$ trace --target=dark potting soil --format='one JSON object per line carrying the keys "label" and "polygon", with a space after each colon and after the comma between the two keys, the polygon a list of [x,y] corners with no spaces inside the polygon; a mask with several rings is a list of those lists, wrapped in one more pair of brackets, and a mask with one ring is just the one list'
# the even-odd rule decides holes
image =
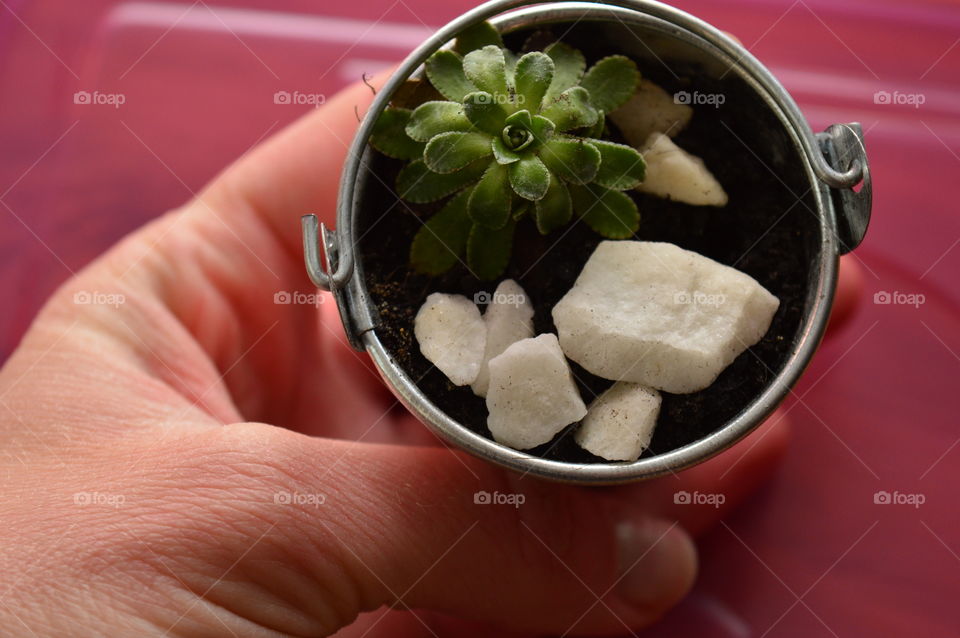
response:
{"label": "dark potting soil", "polygon": [[[655,60],[637,60],[642,74],[670,92],[685,90],[725,96],[723,105],[695,104],[692,122],[674,139],[678,145],[703,159],[730,196],[725,208],[695,207],[631,191],[642,215],[635,239],[671,242],[748,273],[779,298],[782,302],[764,339],[735,360],[711,386],[697,393],[680,395],[665,393],[653,441],[644,456],[661,454],[693,442],[717,430],[746,407],[767,386],[785,362],[799,333],[806,303],[811,264],[820,243],[815,204],[799,158],[782,124],[744,82],[731,73],[719,81],[704,77],[701,69],[666,59],[666,66]],[[432,278],[413,272],[408,265],[410,243],[421,223],[443,205],[413,206],[396,198],[392,186],[402,163],[370,152],[370,167],[375,174],[365,183],[357,226],[359,253],[370,298],[381,315],[377,335],[389,352],[432,402],[459,423],[488,438],[486,403],[467,387],[456,387],[422,356],[413,335],[413,317],[431,292],[459,293],[471,298],[482,292],[491,293],[498,282],[479,282],[461,265],[441,277]],[[568,291],[601,238],[584,224],[576,221],[544,238],[528,219],[518,224],[511,263],[503,277],[518,280],[535,308],[535,333],[556,333],[550,310]],[[576,446],[571,435],[574,424],[549,443],[527,452],[546,458],[571,462],[607,462]],[[612,384],[571,362],[572,370],[586,404]],[[619,51],[602,49],[598,38],[576,32],[564,39],[584,51],[590,61]],[[506,43],[519,49],[522,40]]]}

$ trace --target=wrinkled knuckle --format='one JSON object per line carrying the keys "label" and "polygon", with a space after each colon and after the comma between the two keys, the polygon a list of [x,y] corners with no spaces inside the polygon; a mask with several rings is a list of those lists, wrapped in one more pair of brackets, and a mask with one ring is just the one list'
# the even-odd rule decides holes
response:
{"label": "wrinkled knuckle", "polygon": [[[316,468],[305,468],[309,456],[296,434],[263,424],[242,422],[202,433],[176,454],[175,468],[165,468],[175,479],[175,489],[185,496],[175,509],[180,520],[164,554],[200,556],[216,565],[234,565],[233,572],[246,574],[250,581],[247,588],[262,599],[300,610],[298,623],[307,623],[325,635],[351,622],[368,603],[361,573],[338,538],[345,537],[336,506],[327,507],[332,495],[309,483],[311,476],[316,476]],[[233,598],[227,603],[235,614],[244,615],[244,609]],[[260,624],[280,627],[269,618]],[[301,592],[290,598],[291,591]]]}
{"label": "wrinkled knuckle", "polygon": [[316,476],[315,463],[308,463],[309,455],[301,450],[295,434],[272,426],[256,423],[238,423],[207,432],[198,443],[198,453],[191,454],[178,478],[179,483],[194,488],[192,493],[208,505],[228,504],[232,507],[224,512],[235,520],[238,514],[268,525],[298,528],[315,520],[317,508],[329,499],[328,486],[311,483],[311,478]]}

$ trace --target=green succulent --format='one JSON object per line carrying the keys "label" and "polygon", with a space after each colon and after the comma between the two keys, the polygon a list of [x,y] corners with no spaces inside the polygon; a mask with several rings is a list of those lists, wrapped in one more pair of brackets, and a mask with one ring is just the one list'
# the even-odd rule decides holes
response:
{"label": "green succulent", "polygon": [[410,255],[412,267],[426,274],[442,274],[465,256],[468,267],[479,279],[490,280],[502,274],[509,261],[516,224],[529,216],[543,235],[568,224],[575,213],[602,236],[617,239],[631,236],[638,229],[639,213],[634,201],[622,191],[635,187],[644,177],[645,166],[642,156],[633,148],[603,139],[606,114],[623,104],[634,92],[640,77],[635,64],[623,55],[603,58],[587,70],[583,53],[559,41],[519,57],[505,48],[497,30],[486,22],[460,35],[453,50],[439,50],[425,63],[426,77],[444,100],[428,100],[412,110],[391,105],[378,119],[370,143],[389,157],[410,161],[399,173],[396,184],[397,195],[411,203],[430,203],[453,195],[414,237]]}

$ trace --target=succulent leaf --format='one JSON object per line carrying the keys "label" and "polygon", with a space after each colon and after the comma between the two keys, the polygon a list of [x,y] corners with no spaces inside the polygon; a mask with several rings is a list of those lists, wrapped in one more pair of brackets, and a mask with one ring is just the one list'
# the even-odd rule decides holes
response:
{"label": "succulent leaf", "polygon": [[414,140],[405,133],[405,128],[411,117],[412,110],[392,107],[384,110],[375,124],[369,141],[372,146],[383,154],[396,159],[410,160],[422,157],[425,144]]}
{"label": "succulent leaf", "polygon": [[606,130],[606,120],[604,111],[598,109],[598,118],[596,123],[585,132],[584,136],[590,138],[602,138]]}
{"label": "succulent leaf", "polygon": [[413,112],[405,129],[408,136],[418,142],[428,142],[435,136],[441,133],[453,131],[469,131],[473,126],[465,114],[463,104],[441,101],[431,101],[418,106]]}
{"label": "succulent leaf", "polygon": [[521,198],[515,198],[516,200],[513,205],[512,218],[516,221],[521,220],[529,211],[533,203],[530,202]]}
{"label": "succulent leaf", "polygon": [[493,138],[492,146],[494,157],[497,163],[503,165],[511,164],[520,160],[520,155],[515,151],[509,148],[505,143],[501,135]]}
{"label": "succulent leaf", "polygon": [[599,150],[601,157],[599,169],[593,181],[602,186],[619,190],[628,190],[634,188],[644,179],[646,165],[642,155],[632,147],[603,140],[591,139],[590,143]]}
{"label": "succulent leaf", "polygon": [[467,213],[468,200],[474,188],[466,187],[448,201],[441,210],[428,220],[415,235],[410,252],[411,265],[419,272],[430,275],[439,275],[453,267],[464,253],[467,241],[472,224]]}
{"label": "succulent leaf", "polygon": [[520,126],[529,130],[532,126],[532,117],[528,109],[522,109],[512,114],[505,119],[505,125],[511,125]]}
{"label": "succulent leaf", "polygon": [[464,97],[463,101],[465,113],[467,117],[475,127],[492,135],[498,135],[502,132],[507,114],[502,105],[496,103],[495,97],[484,91],[474,91]]}
{"label": "succulent leaf", "polygon": [[445,99],[443,96],[426,77],[421,78],[412,78],[408,79],[398,86],[390,98],[390,103],[393,107],[413,109],[422,104],[428,101],[436,101]]}
{"label": "succulent leaf", "polygon": [[473,132],[451,131],[434,136],[427,144],[424,153],[424,160],[428,168],[437,173],[449,173],[457,171],[477,160],[492,154],[491,136],[481,132]]}
{"label": "succulent leaf", "polygon": [[499,32],[493,25],[486,21],[484,21],[468,28],[461,32],[456,39],[455,46],[456,51],[463,55],[486,46],[504,47],[502,38]]}
{"label": "succulent leaf", "polygon": [[536,140],[532,130],[532,118],[528,110],[524,109],[511,114],[505,121],[505,126],[501,133],[501,139],[506,148],[518,153],[530,147]]}
{"label": "succulent leaf", "polygon": [[531,125],[530,129],[539,144],[544,144],[554,135],[556,128],[554,123],[547,118],[539,115],[534,115],[531,119]]}
{"label": "succulent leaf", "polygon": [[536,142],[535,138],[530,130],[520,126],[507,126],[504,130],[500,138],[507,147],[518,153],[523,151]]}
{"label": "succulent leaf", "polygon": [[596,109],[592,106],[589,93],[583,87],[577,86],[568,89],[549,102],[542,111],[541,115],[551,120],[556,125],[556,130],[561,132],[583,127],[593,126],[597,122],[599,115]]}
{"label": "succulent leaf", "polygon": [[579,84],[589,92],[591,102],[595,108],[608,113],[623,105],[634,93],[641,77],[635,63],[621,54],[603,58],[590,68],[583,77]]}
{"label": "succulent leaf", "polygon": [[555,70],[550,86],[545,96],[545,101],[548,102],[555,98],[567,89],[578,85],[586,67],[585,58],[580,51],[561,42],[556,42],[544,48],[544,53],[549,56],[554,63]]}
{"label": "succulent leaf", "polygon": [[539,112],[544,97],[551,84],[554,73],[554,63],[549,56],[541,52],[533,52],[523,55],[517,62],[514,82],[519,106],[535,113]]}
{"label": "succulent leaf", "polygon": [[402,169],[398,175],[396,183],[397,194],[403,199],[415,203],[427,203],[436,201],[480,179],[489,161],[485,159],[481,159],[456,172],[443,174],[431,171],[422,159],[413,161]]}
{"label": "succulent leaf", "polygon": [[431,84],[447,99],[456,102],[462,102],[466,95],[476,90],[466,77],[463,71],[463,62],[461,57],[453,51],[447,50],[440,50],[433,54],[425,63],[425,70]]}
{"label": "succulent leaf", "polygon": [[531,153],[521,155],[520,160],[509,165],[510,183],[514,192],[524,199],[534,201],[543,198],[549,185],[550,173],[540,158]]}
{"label": "succulent leaf", "polygon": [[574,209],[595,232],[609,239],[625,239],[631,237],[639,227],[640,215],[636,204],[630,196],[618,190],[608,189],[598,185],[592,184],[587,186],[571,185],[570,192]]}
{"label": "succulent leaf", "polygon": [[543,198],[535,202],[535,219],[537,227],[540,233],[545,235],[567,224],[572,216],[572,201],[567,186],[555,175],[551,174],[550,181],[546,194]]}
{"label": "succulent leaf", "polygon": [[505,58],[505,67],[508,87],[510,86],[514,86],[515,80],[516,68],[519,58],[515,53],[507,49],[503,49]]}
{"label": "succulent leaf", "polygon": [[469,81],[480,90],[485,91],[495,96],[509,97],[509,93],[506,78],[506,66],[504,53],[502,49],[492,45],[470,52],[464,57],[463,64],[464,73]]}
{"label": "succulent leaf", "polygon": [[539,154],[548,169],[565,181],[580,184],[585,184],[593,181],[601,164],[601,154],[591,141],[562,135],[554,137],[541,147]]}
{"label": "succulent leaf", "polygon": [[492,161],[489,167],[473,190],[468,206],[469,216],[473,223],[493,229],[499,229],[509,220],[513,195],[510,188],[508,173],[508,167]]}
{"label": "succulent leaf", "polygon": [[485,281],[493,280],[500,276],[505,270],[510,258],[516,221],[512,219],[501,228],[495,230],[476,224],[472,226],[467,244],[467,263],[469,268],[478,279]]}

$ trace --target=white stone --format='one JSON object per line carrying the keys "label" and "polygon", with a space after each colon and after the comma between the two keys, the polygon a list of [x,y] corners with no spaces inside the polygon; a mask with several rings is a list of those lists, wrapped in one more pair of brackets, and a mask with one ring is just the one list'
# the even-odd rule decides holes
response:
{"label": "white stone", "polygon": [[701,158],[693,155],[678,147],[668,136],[656,132],[651,134],[641,151],[646,163],[646,173],[644,181],[637,186],[637,190],[673,200],[695,205],[726,206],[728,197],[722,186],[708,169]]}
{"label": "white stone", "polygon": [[651,133],[658,132],[674,137],[689,123],[694,111],[691,106],[677,102],[674,97],[659,86],[642,78],[633,96],[619,108],[611,112],[609,116],[631,146],[639,147],[645,143]]}
{"label": "white stone", "polygon": [[551,311],[565,355],[594,374],[607,379],[630,381],[673,393],[690,393],[706,388],[743,351],[759,341],[769,328],[780,301],[745,273],[669,243],[628,241],[604,241],[597,246],[572,288]]}
{"label": "white stone", "polygon": [[489,412],[487,424],[495,440],[516,449],[528,449],[548,442],[565,427],[582,419],[587,411],[575,384],[569,366],[554,334],[544,334],[534,338],[524,339],[513,344],[489,362],[490,382],[486,403]]}
{"label": "white stone", "polygon": [[483,317],[486,328],[486,346],[478,375],[471,387],[476,396],[485,397],[489,386],[489,375],[488,364],[491,359],[501,354],[507,347],[520,340],[533,337],[533,318],[534,310],[523,288],[512,279],[507,279],[499,284],[492,297],[487,300],[489,305]]}
{"label": "white stone", "polygon": [[661,402],[660,392],[635,383],[617,382],[590,404],[586,416],[573,437],[579,445],[593,454],[612,461],[635,461],[650,444],[658,418]]}
{"label": "white stone", "polygon": [[484,354],[486,339],[486,328],[478,308],[472,301],[463,296],[438,293],[429,295],[415,317],[414,332],[422,354],[456,385],[468,385],[476,379]]}

